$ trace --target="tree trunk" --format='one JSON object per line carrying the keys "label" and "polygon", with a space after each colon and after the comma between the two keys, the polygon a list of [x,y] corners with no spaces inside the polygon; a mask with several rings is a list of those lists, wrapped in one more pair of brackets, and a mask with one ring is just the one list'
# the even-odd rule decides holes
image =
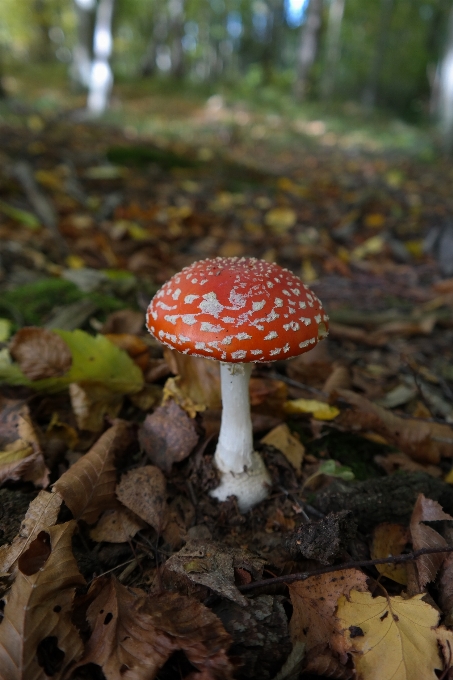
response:
{"label": "tree trunk", "polygon": [[388,39],[395,0],[381,0],[379,21],[377,38],[368,75],[367,83],[363,95],[362,100],[365,107],[369,109],[374,108],[376,102],[380,75],[386,49],[388,45]]}
{"label": "tree trunk", "polygon": [[326,99],[330,99],[334,93],[335,87],[335,79],[337,66],[340,56],[340,48],[341,44],[340,40],[343,15],[344,14],[345,0],[331,0],[328,21],[326,43],[326,55],[323,76],[321,86],[321,90],[322,96]]}
{"label": "tree trunk", "polygon": [[323,0],[310,0],[307,11],[306,19],[302,26],[297,62],[297,70],[296,81],[294,87],[294,94],[297,100],[301,101],[305,97],[308,85],[308,80],[311,68],[317,55],[319,42],[319,33],[322,22],[322,16]]}
{"label": "tree trunk", "polygon": [[73,49],[73,56],[71,68],[71,76],[74,82],[84,88],[89,88],[92,58],[94,21],[94,13],[96,5],[96,0],[75,0],[75,6],[77,18],[77,41]]}
{"label": "tree trunk", "polygon": [[170,20],[170,31],[171,63],[171,75],[175,78],[179,79],[183,77],[185,68],[183,47],[182,46],[182,39],[184,35],[184,0],[169,0]]}
{"label": "tree trunk", "polygon": [[438,101],[438,112],[443,140],[446,149],[449,154],[453,151],[453,8],[450,12],[446,44],[443,58],[438,70],[438,86],[439,90]]}
{"label": "tree trunk", "polygon": [[93,42],[93,61],[91,67],[87,108],[88,112],[94,115],[101,115],[107,107],[110,91],[113,84],[113,75],[110,67],[109,60],[112,49],[112,24],[114,4],[115,0],[100,0],[97,8]]}

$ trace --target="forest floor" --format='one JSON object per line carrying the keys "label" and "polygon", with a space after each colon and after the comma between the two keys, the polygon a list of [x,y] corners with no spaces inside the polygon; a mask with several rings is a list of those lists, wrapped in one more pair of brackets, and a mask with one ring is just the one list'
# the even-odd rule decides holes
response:
{"label": "forest floor", "polygon": [[[429,137],[401,124],[391,132],[362,133],[311,117],[296,119],[212,97],[206,102],[152,95],[148,101],[127,99],[128,117],[109,113],[109,124],[84,120],[78,109],[55,111],[56,90],[48,85],[33,106],[25,99],[2,105],[0,131],[0,379],[2,383],[0,407],[0,584],[4,615],[0,628],[0,678],[116,678],[319,678],[452,678],[453,619],[452,556],[453,473],[453,163],[435,156]],[[158,286],[195,260],[218,256],[253,256],[283,265],[301,277],[318,295],[331,316],[329,338],[299,359],[256,366],[252,376],[251,397],[256,444],[273,478],[269,498],[244,516],[233,498],[222,504],[208,496],[217,479],[212,459],[220,422],[219,380],[215,363],[164,350],[144,329],[144,312]]]}

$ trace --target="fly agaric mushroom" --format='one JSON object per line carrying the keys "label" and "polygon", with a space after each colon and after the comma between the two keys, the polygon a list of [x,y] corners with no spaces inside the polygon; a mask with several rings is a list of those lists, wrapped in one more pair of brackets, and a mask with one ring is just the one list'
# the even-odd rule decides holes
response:
{"label": "fly agaric mushroom", "polygon": [[214,461],[221,474],[221,484],[210,494],[221,501],[232,495],[237,497],[240,511],[245,512],[268,495],[270,476],[259,454],[254,451],[248,386],[253,363],[269,362],[296,356],[313,348],[327,333],[328,318],[315,294],[293,274],[280,266],[251,258],[220,257],[194,263],[171,278],[157,293],[151,302],[147,314],[147,329],[163,344],[185,354],[221,361],[222,422]]}

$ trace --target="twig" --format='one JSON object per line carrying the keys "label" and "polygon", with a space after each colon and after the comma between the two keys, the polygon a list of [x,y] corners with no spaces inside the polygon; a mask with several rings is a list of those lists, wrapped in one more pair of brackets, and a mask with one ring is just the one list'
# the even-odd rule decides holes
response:
{"label": "twig", "polygon": [[364,567],[369,567],[381,564],[399,564],[413,561],[424,555],[446,552],[445,553],[453,552],[453,545],[439,548],[424,548],[417,551],[396,556],[391,556],[384,558],[346,562],[342,564],[324,567],[308,572],[301,572],[265,579],[240,586],[237,588],[242,592],[252,590],[263,587],[272,586],[280,584],[288,584],[297,581],[303,581],[313,576],[349,569]]}

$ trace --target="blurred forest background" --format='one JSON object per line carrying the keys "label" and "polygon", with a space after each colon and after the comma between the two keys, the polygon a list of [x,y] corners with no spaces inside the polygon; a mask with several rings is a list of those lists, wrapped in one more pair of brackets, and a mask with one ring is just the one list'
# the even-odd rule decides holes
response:
{"label": "blurred forest background", "polygon": [[[145,118],[158,108],[162,112],[162,95],[207,101],[212,111],[220,110],[225,102],[236,102],[234,124],[245,126],[248,115],[236,103],[297,119],[301,133],[318,138],[346,124],[358,134],[365,121],[392,122],[394,135],[414,140],[409,131],[413,125],[426,129],[434,123],[442,149],[451,151],[453,144],[453,4],[448,0],[241,0],[19,0],[2,0],[0,8],[0,60],[2,100],[27,99],[43,109],[58,105],[71,108],[83,108],[86,94],[89,112],[100,115],[111,105],[109,116],[128,113],[146,125]],[[259,127],[252,132],[257,140],[266,134]],[[163,114],[171,117],[173,110],[166,110]]]}

